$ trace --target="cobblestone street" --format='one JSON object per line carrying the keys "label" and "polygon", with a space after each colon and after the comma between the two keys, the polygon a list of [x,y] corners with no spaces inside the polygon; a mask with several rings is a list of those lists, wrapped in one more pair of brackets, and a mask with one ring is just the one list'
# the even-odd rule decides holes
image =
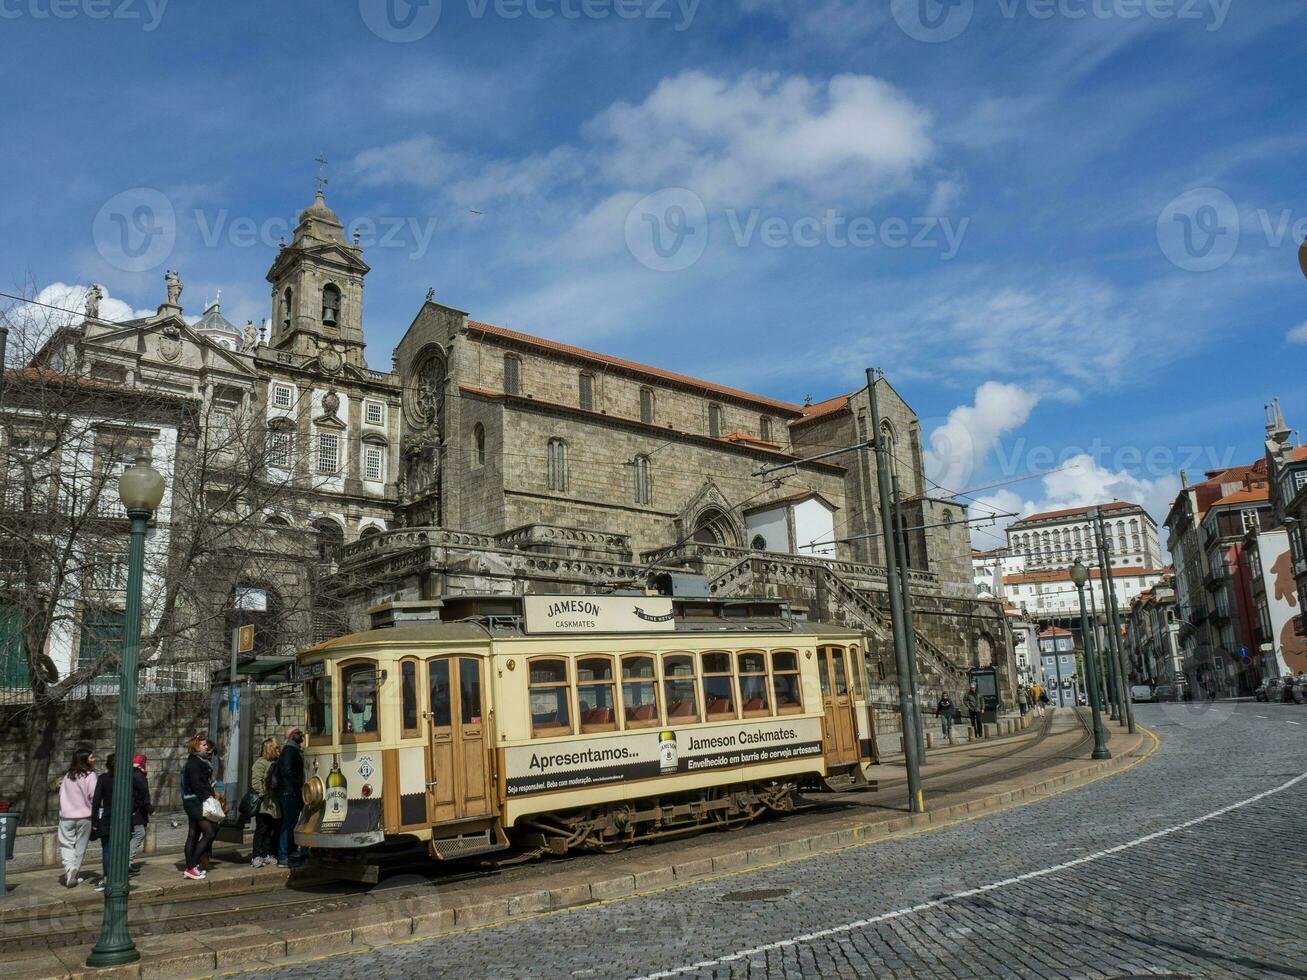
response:
{"label": "cobblestone street", "polygon": [[[1130,770],[1037,803],[914,836],[758,869],[619,901],[263,972],[263,977],[488,976],[932,976],[1122,976],[1151,973],[1215,976],[1307,976],[1307,942],[1301,909],[1307,904],[1307,716],[1296,706],[1218,703],[1213,705],[1140,705],[1138,718],[1162,739],[1158,751]],[[1272,849],[1253,846],[1252,825],[1259,840],[1283,842]]]}

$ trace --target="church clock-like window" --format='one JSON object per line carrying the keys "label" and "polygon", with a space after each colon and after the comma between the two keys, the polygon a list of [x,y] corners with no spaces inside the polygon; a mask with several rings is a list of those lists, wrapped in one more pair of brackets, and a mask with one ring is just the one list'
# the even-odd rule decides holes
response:
{"label": "church clock-like window", "polygon": [[341,304],[341,292],[334,284],[328,284],[322,290],[322,320],[323,324],[337,325]]}

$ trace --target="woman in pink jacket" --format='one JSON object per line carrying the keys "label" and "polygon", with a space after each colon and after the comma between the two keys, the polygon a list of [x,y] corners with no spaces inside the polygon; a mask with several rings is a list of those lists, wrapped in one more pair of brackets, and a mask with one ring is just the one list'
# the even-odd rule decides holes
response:
{"label": "woman in pink jacket", "polygon": [[95,757],[90,750],[79,750],[74,755],[69,768],[61,780],[59,787],[60,813],[58,823],[58,841],[62,863],[65,869],[64,883],[67,888],[75,887],[82,879],[78,875],[88,844],[91,830],[92,801],[97,782],[97,775],[94,769]]}

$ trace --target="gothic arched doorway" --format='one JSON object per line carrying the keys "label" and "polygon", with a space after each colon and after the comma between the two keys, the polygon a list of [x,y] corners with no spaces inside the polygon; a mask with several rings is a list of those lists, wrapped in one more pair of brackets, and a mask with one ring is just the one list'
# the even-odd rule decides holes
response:
{"label": "gothic arched doorway", "polygon": [[715,507],[709,507],[702,511],[695,520],[691,540],[696,543],[740,547],[739,534],[734,524],[726,513]]}

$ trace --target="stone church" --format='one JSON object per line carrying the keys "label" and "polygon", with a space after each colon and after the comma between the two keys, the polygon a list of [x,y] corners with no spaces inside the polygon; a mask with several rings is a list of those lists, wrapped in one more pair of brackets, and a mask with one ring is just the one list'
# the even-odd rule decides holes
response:
{"label": "stone church", "polygon": [[924,685],[960,687],[970,665],[1012,665],[1006,619],[996,603],[975,598],[964,504],[934,497],[924,477],[919,419],[887,381],[877,383],[881,419],[871,419],[866,387],[814,404],[791,403],[485,323],[428,295],[394,352],[392,371],[372,370],[364,360],[364,294],[369,265],[320,191],[269,268],[270,330],[234,327],[214,300],[194,325],[183,316],[180,276],[170,272],[167,299],[152,317],[114,325],[93,318],[58,335],[44,354],[52,364],[75,346],[96,379],[175,393],[195,401],[211,427],[240,412],[258,419],[276,452],[268,464],[292,469],[306,488],[295,507],[271,506],[260,516],[272,533],[309,533],[316,545],[316,568],[289,568],[273,582],[245,582],[237,569],[222,586],[234,608],[251,588],[286,606],[290,592],[314,593],[312,624],[270,641],[286,653],[292,636],[321,639],[368,625],[368,608],[387,600],[425,600],[458,593],[576,592],[641,588],[681,572],[701,576],[716,596],[784,596],[801,615],[834,619],[864,630],[889,702],[893,679],[874,458],[862,449],[822,460],[809,457],[866,440],[874,423],[889,441],[906,512],[914,610]]}

